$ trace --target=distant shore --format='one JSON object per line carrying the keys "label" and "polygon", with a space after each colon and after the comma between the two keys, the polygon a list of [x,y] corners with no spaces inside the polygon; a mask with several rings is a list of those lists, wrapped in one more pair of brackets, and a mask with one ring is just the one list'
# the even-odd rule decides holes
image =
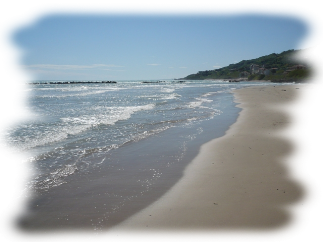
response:
{"label": "distant shore", "polygon": [[285,104],[292,101],[304,86],[300,85],[260,86],[235,90],[234,95],[242,110],[236,123],[232,125],[225,135],[220,138],[212,140],[202,146],[198,155],[186,169],[183,178],[161,198],[143,210],[134,215],[112,229],[114,231],[137,229],[144,231],[190,229],[210,230],[217,229],[261,229],[276,228],[289,222],[291,215],[283,207],[294,203],[302,197],[302,189],[296,182],[287,177],[288,172],[285,161],[292,150],[291,143],[277,135],[291,121],[285,113],[281,113],[274,109],[275,105]]}

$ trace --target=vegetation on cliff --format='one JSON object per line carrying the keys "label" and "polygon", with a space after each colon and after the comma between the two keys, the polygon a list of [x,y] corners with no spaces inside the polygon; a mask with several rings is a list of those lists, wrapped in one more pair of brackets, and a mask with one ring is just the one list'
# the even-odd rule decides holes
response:
{"label": "vegetation on cliff", "polygon": [[194,80],[217,79],[230,79],[245,78],[249,80],[261,80],[282,81],[303,81],[310,77],[310,68],[305,62],[296,61],[294,57],[298,52],[303,50],[289,50],[283,52],[279,54],[274,53],[254,59],[248,60],[243,60],[238,63],[217,69],[212,70],[200,71],[198,73],[189,75],[184,78],[180,78],[183,80]]}

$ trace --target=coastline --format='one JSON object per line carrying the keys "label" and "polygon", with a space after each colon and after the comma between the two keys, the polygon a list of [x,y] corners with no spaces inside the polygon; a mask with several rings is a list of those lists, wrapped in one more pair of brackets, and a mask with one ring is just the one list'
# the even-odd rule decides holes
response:
{"label": "coastline", "polygon": [[[54,165],[52,169],[46,170],[43,177],[35,179],[35,186],[30,188],[34,192],[27,205],[26,210],[18,219],[17,223],[20,228],[26,231],[72,230],[82,228],[96,231],[110,228],[132,216],[156,201],[180,180],[187,165],[198,155],[199,149],[202,145],[217,137],[221,137],[237,119],[241,109],[236,107],[233,96],[230,92],[233,85],[226,85],[220,87],[216,84],[211,87],[206,84],[196,88],[188,88],[170,89],[174,85],[161,85],[157,87],[161,92],[159,101],[150,101],[158,105],[151,112],[134,114],[131,120],[129,110],[122,108],[123,100],[119,105],[121,109],[129,113],[129,121],[116,122],[112,129],[102,130],[95,127],[87,132],[82,133],[82,142],[76,144],[78,146],[82,143],[85,153],[81,155],[69,160],[69,154],[78,154],[79,147],[74,147],[74,142],[65,146],[63,150],[53,154],[49,157],[34,162],[35,168],[48,167],[42,164],[61,162],[63,170]],[[149,86],[144,86],[145,93],[136,92],[129,96],[128,88],[124,93],[131,100],[143,96],[143,103],[137,104],[140,109],[147,106],[147,97]],[[88,113],[102,121],[102,109],[93,109],[97,102],[93,101],[93,105],[84,106]],[[114,137],[118,130],[127,133],[134,132],[131,137],[125,137],[128,141],[123,144],[122,135],[111,141],[110,137]],[[99,151],[100,143],[109,149],[112,141],[117,144],[120,140],[122,145],[117,146],[106,153]],[[96,141],[92,143],[83,142],[85,136]],[[154,117],[161,109],[163,115],[168,114],[164,117]],[[137,86],[138,81],[126,85],[131,87]],[[183,98],[179,100],[175,99],[175,94]],[[137,129],[138,125],[142,126],[139,134]],[[66,166],[65,159],[67,163],[72,161],[71,166]],[[87,92],[92,93],[92,89],[88,86]],[[153,90],[150,95],[155,95],[157,90]],[[61,103],[70,103],[62,98]],[[158,103],[163,105],[159,111]],[[163,132],[154,132],[164,128]],[[80,128],[68,125],[69,128]],[[234,85],[237,89],[242,85]],[[147,116],[147,121],[141,122]],[[92,110],[101,110],[96,113]],[[195,87],[194,83],[189,87]],[[110,116],[104,116],[107,120]],[[163,120],[167,120],[164,126]],[[95,147],[94,150],[87,147]],[[85,165],[89,161],[89,166]],[[135,109],[131,107],[130,111]]]}
{"label": "coastline", "polygon": [[144,231],[193,229],[202,230],[231,229],[268,229],[277,228],[284,225],[290,221],[291,216],[285,208],[302,198],[302,189],[300,185],[288,177],[288,171],[285,164],[287,157],[292,151],[292,143],[279,136],[279,132],[291,122],[286,114],[272,107],[276,105],[283,105],[294,100],[303,85],[273,86],[244,88],[234,91],[235,98],[242,110],[239,115],[237,122],[233,124],[224,136],[213,140],[203,145],[199,153],[184,172],[182,179],[157,201],[113,228],[112,231],[129,230],[135,229]]}

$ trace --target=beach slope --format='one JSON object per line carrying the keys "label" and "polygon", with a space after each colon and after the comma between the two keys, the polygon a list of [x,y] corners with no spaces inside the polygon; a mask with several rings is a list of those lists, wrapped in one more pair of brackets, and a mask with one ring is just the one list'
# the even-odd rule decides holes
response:
{"label": "beach slope", "polygon": [[196,229],[200,230],[229,229],[267,229],[276,228],[285,224],[290,220],[291,216],[286,208],[297,201],[302,197],[302,187],[289,176],[286,162],[289,155],[293,150],[292,142],[286,139],[279,134],[292,121],[284,110],[278,108],[294,100],[303,87],[302,85],[287,85],[285,86],[259,86],[235,90],[234,93],[238,106],[242,108],[237,121],[230,128],[224,136],[213,140],[203,145],[198,155],[186,169],[183,178],[159,200],[115,227],[111,230],[137,229],[144,230],[165,230]]}

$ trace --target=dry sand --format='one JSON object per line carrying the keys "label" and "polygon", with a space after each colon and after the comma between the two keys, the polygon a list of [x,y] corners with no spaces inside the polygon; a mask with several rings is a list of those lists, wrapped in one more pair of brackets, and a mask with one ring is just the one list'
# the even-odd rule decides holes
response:
{"label": "dry sand", "polygon": [[231,126],[225,136],[211,141],[203,145],[198,155],[186,169],[183,178],[159,200],[112,229],[115,231],[136,229],[142,231],[200,229],[208,230],[227,229],[270,229],[279,227],[287,223],[291,216],[286,208],[300,199],[302,195],[301,185],[291,179],[285,163],[286,159],[293,149],[291,142],[283,138],[279,134],[291,121],[287,114],[274,108],[294,100],[303,85],[280,86],[254,87],[241,89],[234,92],[237,101],[242,109],[236,123]]}

